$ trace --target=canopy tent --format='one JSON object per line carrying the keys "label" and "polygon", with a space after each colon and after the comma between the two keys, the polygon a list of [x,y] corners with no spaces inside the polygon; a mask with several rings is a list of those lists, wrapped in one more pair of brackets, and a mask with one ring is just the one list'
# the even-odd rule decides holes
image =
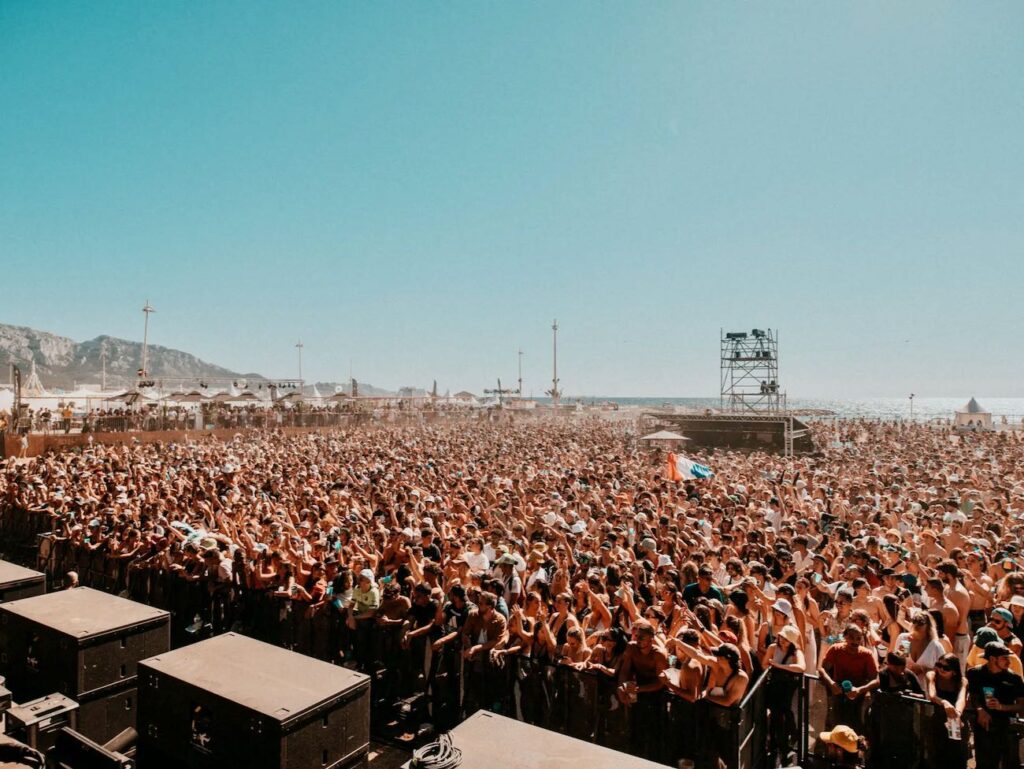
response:
{"label": "canopy tent", "polygon": [[975,430],[993,430],[992,413],[986,410],[972,397],[962,409],[956,412],[954,422],[955,427],[960,429]]}
{"label": "canopy tent", "polygon": [[177,393],[173,393],[162,399],[166,402],[185,403],[193,403],[206,402],[210,399],[198,391],[193,391],[187,394]]}
{"label": "canopy tent", "polygon": [[671,450],[677,448],[684,442],[691,439],[677,433],[665,430],[661,430],[644,436],[639,439],[651,448],[659,447]]}
{"label": "canopy tent", "polygon": [[254,403],[264,402],[260,397],[251,391],[247,391],[235,394],[231,392],[226,391],[215,395],[210,399],[214,402],[223,404]]}
{"label": "canopy tent", "polygon": [[111,403],[120,402],[129,405],[133,405],[142,401],[153,400],[153,399],[138,391],[127,391],[104,399],[104,403]]}

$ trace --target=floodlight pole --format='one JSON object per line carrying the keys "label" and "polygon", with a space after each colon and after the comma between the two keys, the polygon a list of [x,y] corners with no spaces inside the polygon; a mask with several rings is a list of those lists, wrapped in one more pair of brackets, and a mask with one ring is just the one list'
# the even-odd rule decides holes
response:
{"label": "floodlight pole", "polygon": [[521,394],[523,392],[522,383],[522,364],[523,352],[521,348],[518,351],[518,389]]}
{"label": "floodlight pole", "polygon": [[140,380],[148,378],[148,323],[149,315],[156,311],[149,303],[147,298],[145,305],[142,309],[144,316],[144,337],[142,353],[142,363]]}
{"label": "floodlight pole", "polygon": [[553,339],[553,374],[551,395],[553,408],[557,412],[559,404],[560,394],[558,387],[559,380],[557,374],[557,337],[558,327],[557,318],[552,323]]}

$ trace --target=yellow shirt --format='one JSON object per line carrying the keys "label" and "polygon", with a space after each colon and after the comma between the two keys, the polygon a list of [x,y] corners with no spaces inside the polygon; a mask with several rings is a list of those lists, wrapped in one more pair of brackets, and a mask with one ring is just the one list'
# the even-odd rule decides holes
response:
{"label": "yellow shirt", "polygon": [[[966,665],[967,669],[978,667],[986,663],[984,656],[984,649],[973,644],[967,658]],[[1010,656],[1010,664],[1009,669],[1018,675],[1024,677],[1024,669],[1020,657],[1011,653]]]}

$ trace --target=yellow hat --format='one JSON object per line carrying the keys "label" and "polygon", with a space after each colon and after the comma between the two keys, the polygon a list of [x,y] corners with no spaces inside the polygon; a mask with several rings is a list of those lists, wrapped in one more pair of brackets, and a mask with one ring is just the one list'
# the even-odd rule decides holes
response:
{"label": "yellow hat", "polygon": [[820,732],[819,737],[822,741],[833,744],[850,753],[856,753],[858,750],[858,735],[850,727],[843,725],[838,725],[830,732]]}

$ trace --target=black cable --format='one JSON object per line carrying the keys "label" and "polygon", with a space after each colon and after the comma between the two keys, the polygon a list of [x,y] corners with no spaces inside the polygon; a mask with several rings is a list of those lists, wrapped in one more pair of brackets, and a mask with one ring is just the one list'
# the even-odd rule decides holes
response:
{"label": "black cable", "polygon": [[449,732],[441,735],[439,739],[413,751],[411,766],[417,769],[455,769],[461,764],[462,756],[461,750],[453,745]]}

